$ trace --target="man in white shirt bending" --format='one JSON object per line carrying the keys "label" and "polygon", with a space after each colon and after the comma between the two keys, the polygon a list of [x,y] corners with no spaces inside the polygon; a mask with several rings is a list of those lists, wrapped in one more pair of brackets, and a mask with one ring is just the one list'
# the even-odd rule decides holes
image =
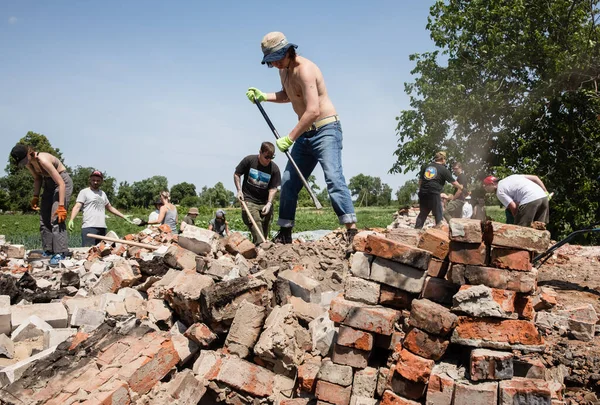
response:
{"label": "man in white shirt bending", "polygon": [[533,221],[544,222],[546,225],[549,221],[549,204],[548,193],[544,184],[537,176],[531,175],[511,175],[502,180],[492,176],[486,177],[482,182],[487,193],[495,192],[500,201],[514,216],[516,225],[529,227]]}
{"label": "man in white shirt bending", "polygon": [[81,190],[77,197],[76,203],[72,211],[70,219],[68,223],[68,229],[72,232],[74,228],[74,219],[83,207],[83,222],[81,231],[82,241],[82,246],[86,247],[96,245],[96,240],[92,238],[88,238],[86,234],[91,233],[104,236],[107,231],[105,210],[107,210],[115,215],[128,221],[128,219],[118,210],[111,205],[105,193],[100,188],[103,182],[103,173],[95,169],[90,175],[89,180],[90,187]]}

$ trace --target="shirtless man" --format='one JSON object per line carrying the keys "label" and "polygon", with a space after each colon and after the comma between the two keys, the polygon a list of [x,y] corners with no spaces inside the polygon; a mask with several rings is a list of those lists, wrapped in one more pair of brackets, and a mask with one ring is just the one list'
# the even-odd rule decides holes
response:
{"label": "shirtless man", "polygon": [[[285,36],[280,32],[271,32],[262,39],[261,46],[264,55],[262,63],[278,69],[283,90],[273,93],[265,93],[251,86],[246,94],[250,101],[284,103],[290,102],[298,117],[298,122],[288,135],[277,140],[277,147],[284,153],[294,144],[290,154],[306,179],[310,175],[318,162],[323,170],[331,202],[340,224],[344,224],[347,229],[347,239],[350,245],[357,231],[356,226],[357,221],[349,190],[342,171],[342,127],[334,106],[329,98],[322,73],[316,64],[309,60],[296,54],[297,45],[288,42]],[[299,193],[303,185],[292,164],[288,162],[282,177],[278,224],[281,228],[273,241],[281,243],[291,243],[292,229],[295,223],[295,215]]]}

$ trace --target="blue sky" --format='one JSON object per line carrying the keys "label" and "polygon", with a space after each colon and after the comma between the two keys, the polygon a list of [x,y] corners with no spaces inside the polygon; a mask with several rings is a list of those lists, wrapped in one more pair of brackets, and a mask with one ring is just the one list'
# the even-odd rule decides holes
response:
{"label": "blue sky", "polygon": [[[170,186],[183,181],[194,183],[198,188],[220,182],[233,191],[233,169],[245,155],[257,153],[261,142],[275,139],[258,111],[243,95],[250,85],[269,92],[280,89],[277,71],[261,65],[260,40],[269,31],[282,31],[292,43],[299,44],[298,53],[316,62],[322,70],[332,100],[342,120],[344,135],[343,161],[346,180],[360,173],[380,177],[396,191],[410,176],[387,174],[394,161],[396,115],[409,104],[402,83],[411,80],[409,55],[434,49],[425,26],[431,1],[305,1],[301,2],[245,1],[47,1],[3,0],[0,4],[0,132],[2,136],[0,156],[8,156],[13,145],[30,130],[46,135],[54,146],[61,149],[66,164],[96,167],[121,181],[131,182],[157,175],[167,176]],[[282,136],[292,129],[297,119],[289,105],[267,103],[264,107]],[[281,167],[285,166],[286,157],[280,152],[274,161]],[[320,185],[324,184],[321,169],[314,172]]]}

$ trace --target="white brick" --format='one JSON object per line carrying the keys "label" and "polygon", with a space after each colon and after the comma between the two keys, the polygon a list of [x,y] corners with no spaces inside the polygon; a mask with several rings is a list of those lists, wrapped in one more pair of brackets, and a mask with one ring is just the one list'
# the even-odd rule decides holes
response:
{"label": "white brick", "polygon": [[37,316],[34,315],[30,317],[12,332],[11,336],[12,342],[18,342],[38,337],[43,336],[45,332],[51,330],[52,326]]}
{"label": "white brick", "polygon": [[61,303],[41,303],[43,304],[21,305],[17,305],[11,306],[11,321],[13,330],[15,329],[24,322],[32,315],[36,315],[48,323],[55,328],[64,328],[68,326],[68,314],[65,306]]}
{"label": "white brick", "polygon": [[347,277],[345,281],[345,299],[374,305],[378,304],[380,293],[380,286],[378,283],[370,281],[357,277]]}
{"label": "white brick", "polygon": [[6,367],[0,370],[0,386],[4,387],[4,386],[8,385],[21,378],[25,371],[32,365],[36,362],[48,356],[53,353],[56,349],[56,347],[52,347],[23,360],[19,362]]}
{"label": "white brick", "polygon": [[77,333],[77,328],[59,328],[57,329],[53,329],[44,332],[44,349],[47,349],[51,347],[56,346],[65,341]]}
{"label": "white brick", "polygon": [[0,334],[4,333],[6,335],[10,335],[11,331],[12,331],[11,322],[10,297],[6,295],[0,295]]}

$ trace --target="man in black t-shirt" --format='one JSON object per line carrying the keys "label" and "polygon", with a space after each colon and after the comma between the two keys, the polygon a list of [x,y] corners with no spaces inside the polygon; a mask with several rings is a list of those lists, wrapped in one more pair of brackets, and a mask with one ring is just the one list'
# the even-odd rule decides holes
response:
{"label": "man in black t-shirt", "polygon": [[461,185],[453,178],[451,173],[445,165],[446,161],[446,152],[437,152],[433,162],[422,166],[419,176],[419,189],[418,196],[419,198],[420,212],[417,218],[415,228],[421,230],[429,213],[433,211],[435,218],[436,226],[441,223],[443,210],[440,195],[443,189],[444,184],[448,182],[458,189],[462,190],[463,186]]}
{"label": "man in black t-shirt", "polygon": [[445,220],[449,223],[451,218],[462,218],[462,211],[465,201],[466,194],[467,189],[468,181],[466,174],[463,171],[461,162],[455,162],[452,166],[452,171],[456,176],[456,181],[463,186],[463,190],[455,189],[455,192],[446,206],[443,216]]}
{"label": "man in black t-shirt", "polygon": [[[279,168],[272,160],[275,155],[275,148],[273,144],[269,142],[263,142],[258,155],[250,155],[245,157],[238,165],[235,170],[234,177],[234,181],[237,191],[237,198],[245,201],[252,217],[258,226],[262,227],[262,232],[267,240],[269,237],[270,226],[273,215],[273,199],[281,182],[281,177]],[[252,234],[254,243],[258,245],[261,241],[258,231],[254,228],[245,210],[242,210],[242,218]],[[243,175],[243,186],[241,179]]]}

